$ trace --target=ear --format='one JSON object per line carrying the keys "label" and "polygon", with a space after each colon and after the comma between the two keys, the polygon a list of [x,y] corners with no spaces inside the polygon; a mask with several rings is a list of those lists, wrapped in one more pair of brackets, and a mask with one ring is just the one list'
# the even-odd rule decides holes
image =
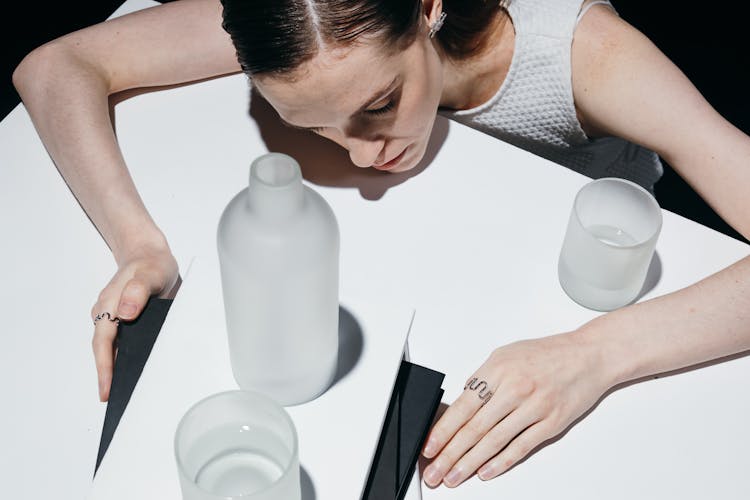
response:
{"label": "ear", "polygon": [[423,13],[425,17],[428,27],[435,23],[443,11],[443,4],[442,0],[423,0]]}

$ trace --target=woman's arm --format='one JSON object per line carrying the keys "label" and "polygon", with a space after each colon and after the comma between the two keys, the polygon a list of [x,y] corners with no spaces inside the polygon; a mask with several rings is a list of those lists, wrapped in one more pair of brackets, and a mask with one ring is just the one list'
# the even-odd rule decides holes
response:
{"label": "woman's arm", "polygon": [[652,149],[668,162],[721,217],[746,237],[750,234],[750,202],[744,194],[750,184],[750,138],[719,115],[679,69],[641,33],[622,20],[606,6],[593,6],[580,23],[573,43],[572,64],[574,97],[584,128],[589,135],[615,135]]}
{"label": "woman's arm", "polygon": [[[163,235],[147,212],[133,183],[118,146],[109,115],[109,96],[125,89],[181,83],[238,71],[239,67],[230,38],[221,27],[221,6],[218,0],[181,0],[128,15],[69,34],[38,48],[25,57],[13,74],[13,81],[44,144],[66,182],[111,249],[118,265],[118,272],[103,291],[91,315],[106,311],[125,319],[133,319],[138,316],[150,295],[168,293],[178,280],[176,264]],[[111,377],[113,354],[112,345],[117,325],[108,321],[99,321],[95,330],[94,345],[101,399],[107,400]]]}
{"label": "woman's arm", "polygon": [[46,147],[69,186],[111,248],[116,258],[142,242],[161,242],[158,231],[146,212],[128,174],[110,122],[108,96],[126,89],[180,83],[239,70],[230,38],[222,29],[219,0],[183,0],[131,14],[75,32],[53,41],[31,52],[20,64],[13,74],[13,81]]}
{"label": "woman's arm", "polygon": [[[573,87],[577,107],[587,133],[619,136],[654,150],[671,165],[704,199],[726,221],[747,238],[750,233],[750,138],[719,115],[678,68],[643,35],[606,7],[596,6],[581,20],[573,45]],[[596,329],[609,333],[611,358],[620,368],[619,380],[626,380],[686,366],[750,348],[750,257],[699,283],[683,290],[603,317],[596,321]]]}
{"label": "woman's arm", "polygon": [[[721,271],[679,291],[603,315],[572,332],[521,342],[498,348],[472,376],[485,381],[494,393],[488,400],[481,400],[475,391],[466,391],[452,404],[431,431],[423,455],[434,459],[424,472],[426,484],[456,486],[476,472],[481,479],[490,479],[506,471],[540,444],[562,432],[610,388],[622,382],[691,365],[750,349],[750,256]],[[579,24],[573,45],[573,91],[580,118],[588,135],[616,135],[653,149],[668,161],[722,217],[747,238],[750,231],[750,139],[717,114],[682,73],[643,35],[623,21],[605,5],[593,6]]]}

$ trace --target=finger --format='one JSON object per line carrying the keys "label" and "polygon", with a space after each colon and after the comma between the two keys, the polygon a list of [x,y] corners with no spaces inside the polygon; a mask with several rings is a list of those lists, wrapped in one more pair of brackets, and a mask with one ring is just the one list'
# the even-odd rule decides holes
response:
{"label": "finger", "polygon": [[514,438],[539,421],[541,417],[529,409],[529,405],[524,405],[513,411],[500,421],[488,432],[482,438],[474,447],[461,457],[444,478],[444,484],[449,487],[455,487],[467,479],[481,466],[505,448]]}
{"label": "finger", "polygon": [[[441,451],[446,444],[465,423],[471,419],[474,415],[482,406],[485,401],[478,396],[479,391],[466,389],[448,408],[431,430],[428,437],[422,453],[427,458],[433,458]],[[467,387],[473,381],[475,389],[479,383],[484,384],[478,387],[484,395],[488,394],[489,389],[487,380],[476,375],[467,383]],[[496,387],[496,384],[492,384],[492,388]]]}
{"label": "finger", "polygon": [[98,379],[98,383],[100,402],[108,401],[112,378],[114,359],[114,342],[117,332],[117,322],[103,318],[96,322],[92,343]]}
{"label": "finger", "polygon": [[[453,471],[457,462],[490,431],[516,407],[516,402],[511,399],[502,397],[495,397],[477,411],[473,417],[463,425],[444,447],[440,453],[424,471],[423,475],[425,482],[428,486],[437,487],[449,471],[456,475]],[[498,394],[503,395],[502,387],[499,387]],[[484,461],[476,466],[481,465]]]}
{"label": "finger", "polygon": [[523,459],[534,449],[545,441],[551,438],[556,434],[553,428],[547,420],[542,420],[529,427],[516,437],[499,453],[478,469],[478,476],[483,480],[490,480],[505,472]]}
{"label": "finger", "polygon": [[133,278],[126,283],[121,293],[116,313],[119,318],[123,320],[130,321],[136,319],[141,313],[152,293],[150,287],[143,281],[137,278]]}

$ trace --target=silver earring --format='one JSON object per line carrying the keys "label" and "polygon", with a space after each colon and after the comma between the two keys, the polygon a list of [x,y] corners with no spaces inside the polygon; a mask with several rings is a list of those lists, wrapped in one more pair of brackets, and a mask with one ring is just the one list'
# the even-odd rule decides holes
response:
{"label": "silver earring", "polygon": [[447,16],[445,12],[442,12],[436,21],[430,26],[429,37],[433,38],[437,32],[441,29],[445,20]]}

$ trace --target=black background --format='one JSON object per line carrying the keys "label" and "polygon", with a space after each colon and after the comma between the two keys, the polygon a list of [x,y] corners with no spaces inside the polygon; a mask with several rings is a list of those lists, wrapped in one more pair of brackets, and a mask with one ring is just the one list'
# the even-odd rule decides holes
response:
{"label": "black background", "polygon": [[[644,33],[685,72],[712,105],[726,118],[746,133],[750,133],[750,102],[747,97],[750,87],[748,44],[748,8],[745,2],[721,2],[697,4],[701,8],[689,7],[685,1],[665,0],[657,2],[612,0],[622,17]],[[4,117],[19,101],[11,82],[12,70],[27,52],[49,40],[66,33],[106,19],[123,1],[116,0],[38,2],[21,0],[4,7],[2,19],[3,54],[0,84],[0,118]],[[662,207],[737,238],[742,238],[727,225],[666,165],[665,177],[658,182],[655,189],[658,201]]]}

